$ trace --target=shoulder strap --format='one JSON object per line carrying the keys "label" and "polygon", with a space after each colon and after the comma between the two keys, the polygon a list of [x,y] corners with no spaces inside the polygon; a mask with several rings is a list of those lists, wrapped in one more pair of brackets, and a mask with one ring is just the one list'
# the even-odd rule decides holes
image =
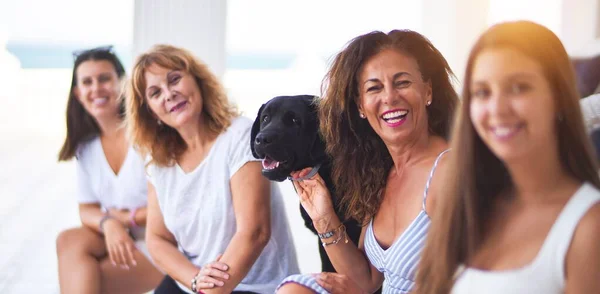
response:
{"label": "shoulder strap", "polygon": [[551,262],[550,269],[554,274],[556,279],[564,283],[564,267],[566,254],[571,244],[574,233],[581,219],[591,207],[600,201],[600,192],[588,183],[584,183],[570,199],[560,213],[549,232],[539,252],[539,258]]}
{"label": "shoulder strap", "polygon": [[425,210],[426,206],[426,201],[431,181],[438,164],[442,156],[446,153],[450,151],[450,149],[446,149],[439,154],[436,159],[431,170],[428,178],[426,184],[423,197],[423,210]]}

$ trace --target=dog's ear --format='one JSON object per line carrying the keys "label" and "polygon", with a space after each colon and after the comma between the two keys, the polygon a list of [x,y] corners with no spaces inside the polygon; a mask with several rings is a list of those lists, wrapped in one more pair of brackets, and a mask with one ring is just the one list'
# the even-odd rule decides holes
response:
{"label": "dog's ear", "polygon": [[317,106],[320,98],[318,96],[306,95],[301,95],[301,99],[310,107],[311,111],[317,112]]}
{"label": "dog's ear", "polygon": [[259,156],[256,152],[254,146],[255,139],[257,135],[260,130],[260,124],[261,120],[262,112],[266,104],[265,102],[260,108],[258,112],[254,122],[252,126],[251,133],[250,144],[252,153],[255,158],[259,158]]}

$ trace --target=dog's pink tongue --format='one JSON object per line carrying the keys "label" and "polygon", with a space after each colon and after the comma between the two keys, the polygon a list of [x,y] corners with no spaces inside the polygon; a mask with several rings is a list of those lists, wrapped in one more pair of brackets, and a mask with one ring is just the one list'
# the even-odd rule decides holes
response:
{"label": "dog's pink tongue", "polygon": [[265,157],[262,162],[263,169],[271,169],[275,168],[279,166],[279,162],[271,159],[272,158]]}

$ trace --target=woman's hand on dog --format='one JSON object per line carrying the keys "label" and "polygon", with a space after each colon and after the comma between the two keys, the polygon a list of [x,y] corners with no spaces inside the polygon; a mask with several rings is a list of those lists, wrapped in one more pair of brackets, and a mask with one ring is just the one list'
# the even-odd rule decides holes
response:
{"label": "woman's hand on dog", "polygon": [[[298,195],[299,195],[301,204],[313,221],[313,223],[318,223],[324,220],[330,220],[331,218],[336,216],[328,189],[324,181],[319,174],[317,174],[309,179],[294,181],[292,181]],[[305,169],[291,173],[292,178],[300,178],[306,176],[311,170],[311,168],[305,168]]]}
{"label": "woman's hand on dog", "polygon": [[114,266],[118,265],[125,269],[129,269],[129,266],[136,266],[137,264],[134,258],[134,253],[137,249],[133,240],[123,225],[117,219],[110,219],[105,222],[103,228],[104,234],[107,252],[108,252],[109,258]]}

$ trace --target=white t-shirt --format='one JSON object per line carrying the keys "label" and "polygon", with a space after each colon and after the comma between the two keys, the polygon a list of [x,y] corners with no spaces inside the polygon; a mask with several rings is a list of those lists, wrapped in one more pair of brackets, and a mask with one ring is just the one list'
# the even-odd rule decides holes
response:
{"label": "white t-shirt", "polygon": [[77,177],[78,185],[77,196],[79,203],[98,203],[104,208],[131,209],[143,207],[147,206],[147,185],[144,159],[130,146],[125,159],[117,175],[113,171],[106,158],[99,137],[96,137],[82,144],[81,144],[76,153],[77,161]]}
{"label": "white t-shirt", "polygon": [[[168,167],[148,166],[148,178],[155,187],[160,208],[167,228],[175,236],[180,251],[195,265],[200,267],[215,260],[219,254],[224,253],[236,231],[236,218],[233,208],[230,179],[245,163],[256,160],[252,155],[250,147],[250,133],[252,121],[244,117],[237,117],[225,132],[218,136],[205,159],[192,171],[186,174],[178,164]],[[288,223],[282,196],[276,185],[272,183],[270,200],[271,210],[271,238],[247,275],[235,289],[237,291],[249,291],[259,293],[273,293],[279,282],[289,275],[299,272],[294,246]],[[192,293],[186,286],[179,284],[180,289]]]}
{"label": "white t-shirt", "polygon": [[[107,160],[101,144],[100,137],[96,137],[79,145],[76,153],[77,163],[77,196],[78,202],[82,204],[93,203],[99,203],[101,207],[107,209],[112,208],[133,210],[133,208],[147,207],[147,184],[144,159],[130,146],[128,152],[118,174],[114,173]],[[132,231],[139,249],[147,256],[149,255],[143,245],[144,229],[140,227]]]}

